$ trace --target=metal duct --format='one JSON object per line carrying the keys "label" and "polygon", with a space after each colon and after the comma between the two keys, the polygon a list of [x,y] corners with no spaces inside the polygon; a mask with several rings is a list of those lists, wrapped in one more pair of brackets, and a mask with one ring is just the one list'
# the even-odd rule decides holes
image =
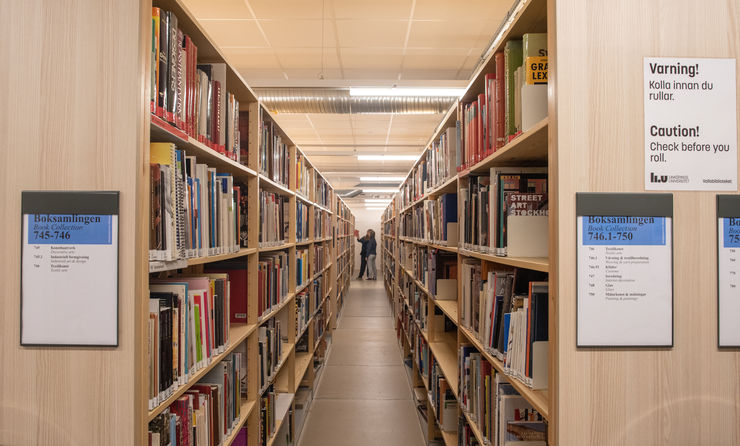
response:
{"label": "metal duct", "polygon": [[375,97],[350,96],[348,89],[296,88],[259,88],[255,90],[261,101],[269,110],[279,113],[321,113],[344,114],[386,114],[390,113],[399,114],[442,114],[448,111],[455,98],[447,97],[397,97],[393,96]]}

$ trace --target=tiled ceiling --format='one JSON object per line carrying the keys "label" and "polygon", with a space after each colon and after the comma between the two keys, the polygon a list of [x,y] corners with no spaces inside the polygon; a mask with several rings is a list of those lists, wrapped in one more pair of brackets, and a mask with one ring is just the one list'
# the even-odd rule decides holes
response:
{"label": "tiled ceiling", "polygon": [[[414,86],[437,87],[465,86],[479,60],[514,0],[183,0],[227,58],[252,87],[287,87]],[[359,183],[359,177],[372,174],[405,175],[412,162],[358,162],[355,154],[419,154],[443,115],[358,114],[348,115],[326,114],[279,114],[276,120],[338,189],[352,189]]]}

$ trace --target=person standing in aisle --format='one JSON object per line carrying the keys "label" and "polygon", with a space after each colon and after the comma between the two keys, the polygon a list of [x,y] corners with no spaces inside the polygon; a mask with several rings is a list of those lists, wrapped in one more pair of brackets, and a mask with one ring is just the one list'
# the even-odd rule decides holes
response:
{"label": "person standing in aisle", "polygon": [[367,254],[367,258],[368,280],[377,280],[376,257],[376,250],[377,244],[375,238],[375,232],[372,230],[368,230],[368,235],[366,236],[368,239],[366,252]]}
{"label": "person standing in aisle", "polygon": [[369,238],[368,236],[370,231],[368,229],[368,234],[367,234],[361,238],[357,238],[360,232],[356,230],[355,233],[358,242],[361,243],[361,249],[360,254],[361,262],[360,271],[358,276],[355,280],[362,280],[364,274],[365,274],[367,263],[367,247]]}

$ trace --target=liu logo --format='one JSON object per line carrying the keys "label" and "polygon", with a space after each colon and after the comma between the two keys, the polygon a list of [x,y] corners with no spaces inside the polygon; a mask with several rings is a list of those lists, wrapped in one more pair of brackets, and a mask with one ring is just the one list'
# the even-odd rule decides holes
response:
{"label": "liu logo", "polygon": [[650,172],[650,182],[653,183],[667,183],[668,179],[668,176],[664,175],[659,176],[654,173]]}

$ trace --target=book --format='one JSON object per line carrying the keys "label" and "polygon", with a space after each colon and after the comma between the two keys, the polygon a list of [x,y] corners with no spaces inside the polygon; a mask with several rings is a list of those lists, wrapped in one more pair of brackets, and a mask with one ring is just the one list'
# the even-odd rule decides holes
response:
{"label": "book", "polygon": [[494,82],[494,90],[493,95],[495,99],[493,120],[494,124],[493,132],[495,143],[495,150],[506,144],[506,125],[505,114],[506,106],[505,87],[506,83],[505,74],[505,53],[501,51],[494,54],[495,66],[496,72]]}
{"label": "book", "polygon": [[524,77],[521,89],[522,131],[526,131],[548,116],[547,85],[548,61],[547,56],[547,33],[529,33],[522,36],[523,46]]}
{"label": "book", "polygon": [[509,140],[515,136],[517,132],[515,120],[516,116],[515,102],[516,86],[515,72],[522,64],[522,40],[510,40],[505,43],[504,51],[505,107],[505,137]]}
{"label": "book", "polygon": [[505,231],[506,254],[515,257],[547,257],[549,244],[548,205],[546,193],[524,193],[512,193],[507,196],[505,205],[506,211],[506,221],[504,225]]}

